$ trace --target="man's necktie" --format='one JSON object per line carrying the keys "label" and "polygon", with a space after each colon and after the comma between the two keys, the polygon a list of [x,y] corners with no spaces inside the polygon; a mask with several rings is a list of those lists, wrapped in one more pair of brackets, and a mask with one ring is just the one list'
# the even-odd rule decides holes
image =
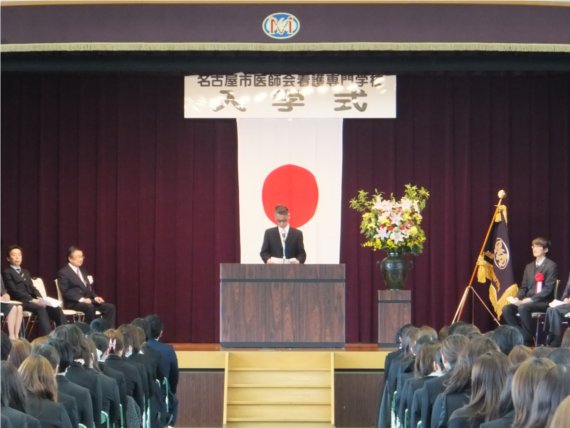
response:
{"label": "man's necktie", "polygon": [[22,277],[24,276],[23,274],[23,270],[22,272],[21,268],[17,268],[16,270],[18,274]]}
{"label": "man's necktie", "polygon": [[84,286],[85,284],[86,286],[86,283],[80,271],[80,269],[77,269],[76,272],[77,275],[80,279]]}

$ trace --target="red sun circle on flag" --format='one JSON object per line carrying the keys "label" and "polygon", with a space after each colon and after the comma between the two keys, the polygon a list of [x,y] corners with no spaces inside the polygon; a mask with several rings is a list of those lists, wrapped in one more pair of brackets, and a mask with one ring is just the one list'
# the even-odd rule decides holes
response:
{"label": "red sun circle on flag", "polygon": [[317,183],[314,175],[308,170],[299,166],[291,164],[286,164],[271,171],[265,179],[262,190],[262,200],[265,213],[270,220],[275,224],[274,211],[276,205],[286,205],[289,209],[291,214],[290,225],[295,228],[301,227],[312,219],[316,211],[319,195]]}

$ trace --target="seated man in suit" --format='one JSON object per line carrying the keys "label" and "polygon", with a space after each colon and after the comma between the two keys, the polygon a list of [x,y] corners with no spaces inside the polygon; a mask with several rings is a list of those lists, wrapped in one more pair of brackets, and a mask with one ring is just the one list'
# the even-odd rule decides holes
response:
{"label": "seated man in suit", "polygon": [[81,311],[85,313],[86,322],[89,323],[95,318],[95,311],[99,310],[104,318],[110,326],[114,326],[116,309],[114,305],[106,302],[103,298],[95,293],[93,285],[94,283],[93,277],[82,267],[84,259],[83,251],[79,248],[75,246],[71,246],[68,250],[68,264],[59,270],[58,275],[58,279],[59,285],[66,307],[76,310]]}
{"label": "seated man in suit", "polygon": [[[521,328],[526,345],[533,345],[533,337],[532,312],[544,312],[547,310],[549,303],[554,297],[554,291],[556,282],[558,278],[557,264],[546,257],[550,247],[550,243],[546,238],[538,237],[532,241],[531,247],[535,261],[528,264],[525,268],[522,281],[517,298],[512,297],[508,298],[509,304],[504,307],[502,312],[507,324]],[[517,313],[521,316],[517,317]]]}
{"label": "seated man in suit", "polygon": [[290,213],[287,207],[282,205],[275,206],[274,216],[277,227],[270,228],[265,231],[264,238],[261,250],[260,255],[264,262],[269,264],[274,263],[282,263],[301,264],[305,263],[306,257],[303,241],[303,235],[301,231],[289,226]]}
{"label": "seated man in suit", "polygon": [[548,338],[548,345],[554,347],[559,347],[561,344],[561,325],[564,318],[570,311],[570,274],[560,302],[556,306],[548,307],[546,314],[546,325],[549,333]]}
{"label": "seated man in suit", "polygon": [[66,320],[61,308],[48,306],[40,299],[42,297],[39,291],[34,285],[29,271],[21,267],[23,260],[23,249],[16,245],[11,245],[7,251],[7,260],[10,266],[2,272],[6,288],[12,299],[22,302],[22,306],[24,310],[29,311],[36,315],[38,320],[38,332],[39,336],[44,336],[49,334],[51,330],[50,320],[54,321],[56,325],[66,324]]}

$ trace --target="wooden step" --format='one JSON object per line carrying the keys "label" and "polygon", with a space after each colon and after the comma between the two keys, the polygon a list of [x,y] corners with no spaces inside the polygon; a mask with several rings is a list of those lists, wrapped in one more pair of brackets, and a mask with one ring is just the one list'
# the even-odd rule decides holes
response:
{"label": "wooden step", "polygon": [[323,422],[330,421],[330,415],[331,409],[330,405],[296,405],[292,407],[288,405],[270,404],[265,405],[247,406],[237,406],[227,405],[227,421],[239,420],[262,421],[310,421]]}
{"label": "wooden step", "polygon": [[319,371],[317,372],[311,371],[236,371],[230,370],[228,374],[228,387],[236,385],[268,386],[275,385],[284,385],[303,386],[318,385],[331,386],[331,376],[330,371]]}
{"label": "wooden step", "polygon": [[329,422],[315,422],[299,421],[293,422],[273,421],[269,422],[257,421],[231,421],[226,424],[226,428],[331,428],[332,424]]}
{"label": "wooden step", "polygon": [[228,403],[233,401],[254,402],[262,402],[273,399],[273,397],[279,397],[279,400],[294,402],[305,402],[309,404],[318,403],[326,403],[330,404],[331,398],[331,393],[330,388],[294,388],[290,387],[280,388],[276,386],[274,387],[267,387],[231,388],[228,392]]}

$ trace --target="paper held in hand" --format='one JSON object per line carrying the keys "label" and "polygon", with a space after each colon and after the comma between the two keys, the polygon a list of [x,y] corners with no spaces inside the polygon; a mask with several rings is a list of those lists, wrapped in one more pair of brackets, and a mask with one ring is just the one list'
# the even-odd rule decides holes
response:
{"label": "paper held in hand", "polygon": [[295,258],[287,259],[272,257],[268,260],[269,265],[270,264],[291,264],[295,262],[296,260]]}
{"label": "paper held in hand", "polygon": [[61,302],[58,300],[48,296],[46,297],[42,297],[37,300],[39,300],[47,306],[52,307],[59,307],[61,306]]}

